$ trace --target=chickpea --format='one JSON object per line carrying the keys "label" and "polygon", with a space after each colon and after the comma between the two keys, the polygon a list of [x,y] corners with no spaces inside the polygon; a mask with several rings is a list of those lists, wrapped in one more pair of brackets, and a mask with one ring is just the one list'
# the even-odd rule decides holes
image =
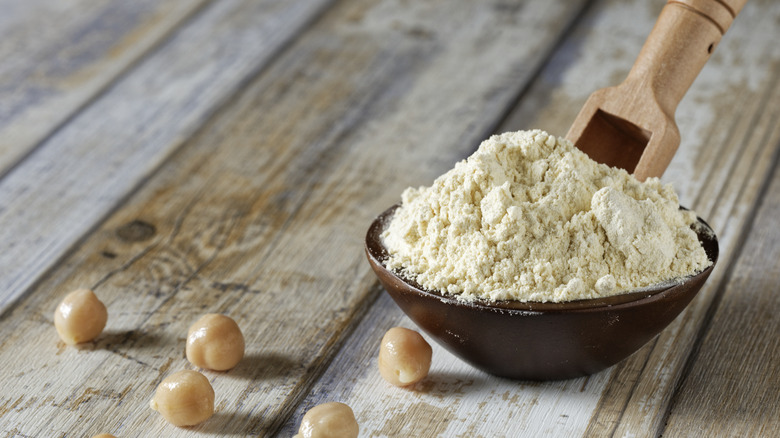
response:
{"label": "chickpea", "polygon": [[358,438],[359,427],[352,410],[348,405],[338,402],[329,402],[312,407],[304,416],[296,438]]}
{"label": "chickpea", "polygon": [[167,421],[176,426],[190,426],[198,424],[210,418],[214,412],[214,405],[215,393],[208,379],[202,374],[196,371],[188,370],[183,370],[170,375],[161,382],[157,388],[154,396],[150,402],[150,407],[160,413]]}
{"label": "chickpea", "polygon": [[113,435],[105,433],[101,433],[101,434],[93,436],[92,438],[118,438]]}
{"label": "chickpea", "polygon": [[217,314],[205,314],[189,328],[185,351],[188,360],[194,365],[201,368],[220,371],[228,370],[236,366],[243,357],[245,345],[242,333],[236,322],[228,316]]}
{"label": "chickpea", "polygon": [[394,327],[387,331],[381,342],[378,360],[378,366],[381,376],[390,383],[397,386],[405,386],[413,384],[426,377],[430,369],[432,354],[432,348],[418,332],[400,327]]}
{"label": "chickpea", "polygon": [[67,344],[72,345],[93,340],[101,333],[106,324],[108,316],[106,307],[90,289],[78,289],[68,294],[58,306],[54,314],[54,324],[60,338]]}

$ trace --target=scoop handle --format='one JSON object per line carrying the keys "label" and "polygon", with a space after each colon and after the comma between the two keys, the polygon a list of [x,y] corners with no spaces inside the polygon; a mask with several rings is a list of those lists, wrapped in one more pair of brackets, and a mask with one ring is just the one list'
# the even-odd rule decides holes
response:
{"label": "scoop handle", "polygon": [[626,80],[626,84],[649,90],[663,111],[673,120],[676,108],[732,22],[747,0],[669,0],[662,10],[654,27],[641,50],[635,63]]}

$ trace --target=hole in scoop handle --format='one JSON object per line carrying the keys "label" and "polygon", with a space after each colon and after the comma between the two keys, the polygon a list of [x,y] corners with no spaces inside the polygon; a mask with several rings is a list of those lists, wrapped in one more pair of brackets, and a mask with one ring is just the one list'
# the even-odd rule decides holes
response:
{"label": "hole in scoop handle", "polygon": [[693,82],[726,31],[747,0],[670,0],[663,8],[635,63],[626,80],[626,85],[648,88],[663,111],[673,120],[676,107]]}

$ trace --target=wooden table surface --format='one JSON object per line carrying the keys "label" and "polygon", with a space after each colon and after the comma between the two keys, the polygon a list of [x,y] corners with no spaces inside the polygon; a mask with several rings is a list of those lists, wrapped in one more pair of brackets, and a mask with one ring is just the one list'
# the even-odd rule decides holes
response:
{"label": "wooden table surface", "polygon": [[[697,298],[671,326],[629,359],[593,376],[557,382],[508,381],[477,372],[435,344],[431,375],[411,390],[393,387],[380,378],[375,362],[380,338],[392,326],[415,327],[380,288],[363,255],[363,236],[372,218],[398,200],[404,187],[429,184],[493,133],[536,127],[563,136],[589,92],[623,80],[663,5],[664,1],[504,0],[133,0],[0,0],[0,437],[88,437],[106,431],[119,437],[188,436],[293,436],[306,409],[326,401],[343,401],[354,409],[363,437],[780,436],[780,178],[780,4],[775,0],[751,0],[739,15],[677,110],[682,145],[662,180],[673,183],[683,204],[694,209],[716,229],[722,250],[717,268]],[[174,428],[147,406],[157,384],[173,371],[191,368],[183,354],[186,329],[201,313],[228,313],[241,325],[247,340],[246,358],[232,372],[205,372],[216,391],[217,412],[210,420],[194,428]],[[105,331],[97,340],[74,348],[60,343],[53,326],[53,311],[66,293],[81,286],[94,289],[111,314]]]}

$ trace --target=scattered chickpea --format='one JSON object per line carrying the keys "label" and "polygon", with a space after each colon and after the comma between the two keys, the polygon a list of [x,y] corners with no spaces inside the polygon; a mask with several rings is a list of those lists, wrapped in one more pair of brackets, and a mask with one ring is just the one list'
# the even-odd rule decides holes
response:
{"label": "scattered chickpea", "polygon": [[329,402],[312,407],[304,416],[297,435],[293,438],[358,438],[359,427],[352,410],[348,405],[338,402]]}
{"label": "scattered chickpea", "polygon": [[400,327],[394,327],[387,331],[381,342],[378,360],[378,368],[383,378],[392,384],[398,386],[405,386],[413,384],[426,377],[430,369],[432,354],[432,348],[418,332]]}
{"label": "scattered chickpea", "polygon": [[157,388],[154,396],[150,402],[150,407],[160,413],[167,421],[176,426],[190,426],[198,424],[210,418],[214,412],[214,405],[215,393],[208,379],[202,374],[196,371],[188,370],[183,370],[169,376],[161,382]]}
{"label": "scattered chickpea", "polygon": [[113,435],[105,433],[101,433],[101,434],[93,436],[92,438],[118,438]]}
{"label": "scattered chickpea", "polygon": [[106,307],[90,289],[78,289],[68,294],[58,306],[54,314],[54,324],[60,338],[67,344],[72,345],[93,340],[101,333],[106,324],[108,316]]}
{"label": "scattered chickpea", "polygon": [[228,370],[236,366],[243,357],[245,346],[243,335],[237,323],[230,317],[219,314],[205,314],[189,328],[185,351],[188,360],[194,365],[201,368],[220,371]]}

